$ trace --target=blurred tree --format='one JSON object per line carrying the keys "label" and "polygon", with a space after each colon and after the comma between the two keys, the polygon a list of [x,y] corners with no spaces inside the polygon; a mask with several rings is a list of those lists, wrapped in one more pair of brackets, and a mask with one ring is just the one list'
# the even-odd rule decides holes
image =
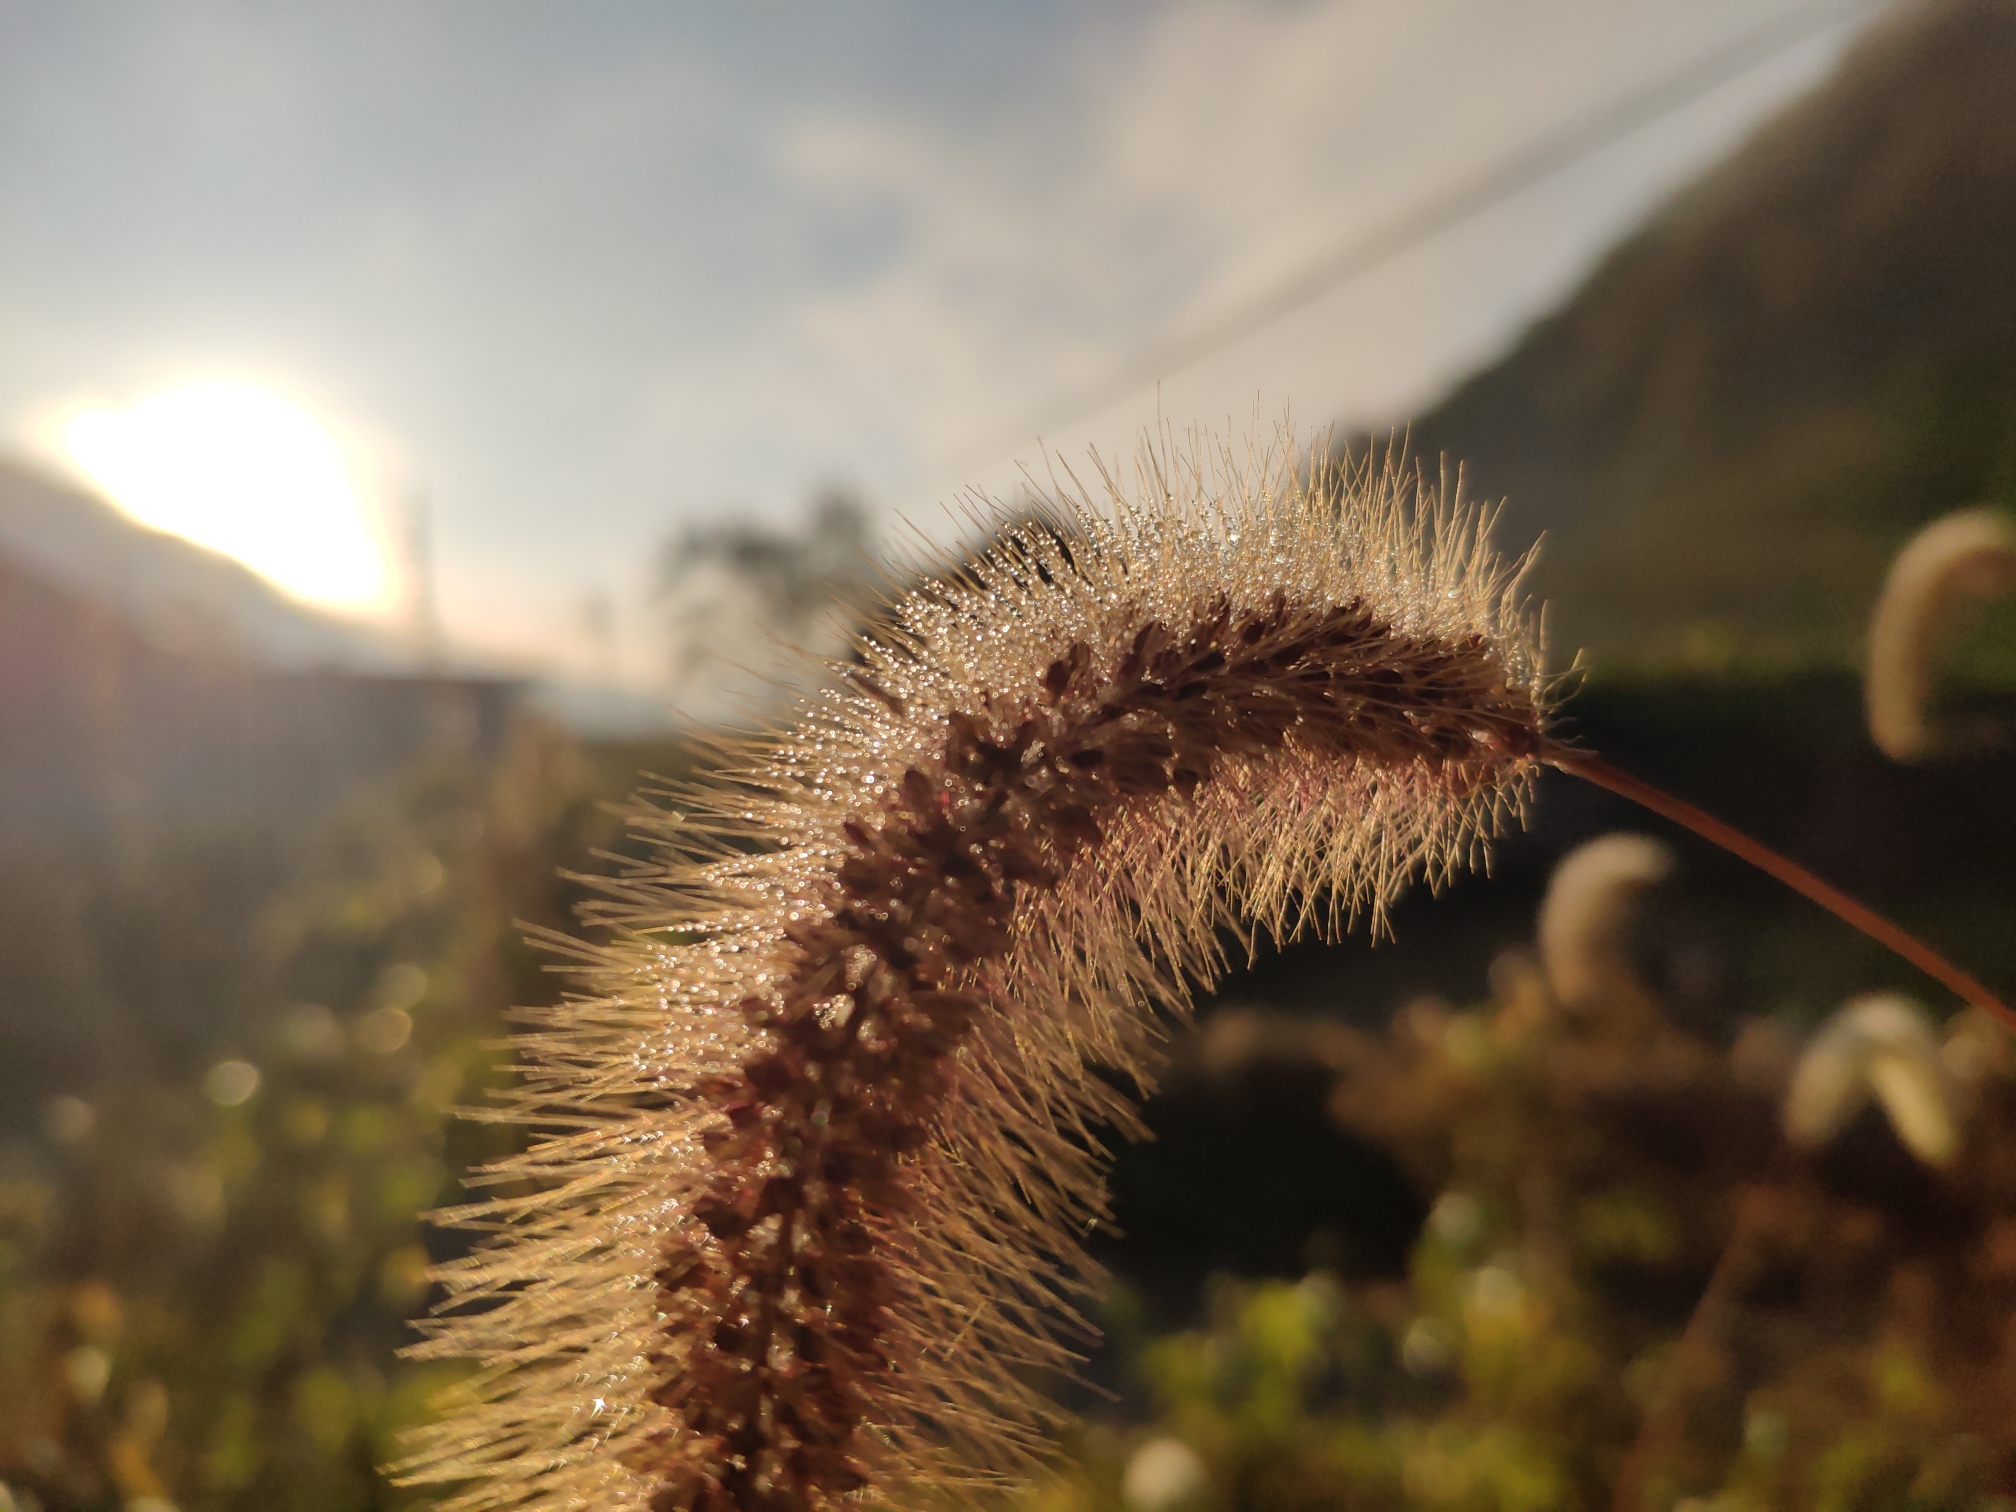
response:
{"label": "blurred tree", "polygon": [[800,528],[786,531],[744,519],[726,518],[685,528],[662,547],[653,590],[668,627],[670,672],[675,684],[689,684],[704,671],[705,680],[718,681],[734,665],[776,679],[783,675],[789,652],[832,653],[872,602],[875,569],[866,512],[858,497],[830,488],[815,497]]}

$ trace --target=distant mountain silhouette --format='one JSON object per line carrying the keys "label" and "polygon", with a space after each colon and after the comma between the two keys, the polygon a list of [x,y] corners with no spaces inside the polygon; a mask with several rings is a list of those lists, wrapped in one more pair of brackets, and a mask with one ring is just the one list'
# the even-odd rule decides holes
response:
{"label": "distant mountain silhouette", "polygon": [[97,601],[118,614],[146,639],[166,649],[235,657],[272,669],[336,668],[380,672],[411,670],[415,657],[389,632],[321,613],[289,599],[241,564],[207,549],[137,524],[97,497],[19,463],[0,459],[0,555],[54,587]]}
{"label": "distant mountain silhouette", "polygon": [[[333,685],[346,676],[433,684],[514,684],[529,707],[589,737],[663,734],[672,724],[664,700],[628,689],[557,676],[534,676],[465,656],[426,656],[395,630],[327,614],[291,599],[235,560],[132,521],[102,499],[24,462],[0,457],[0,593],[48,592],[88,617],[115,622],[135,646],[220,673],[314,674]],[[0,702],[0,726],[9,715]]]}
{"label": "distant mountain silhouette", "polygon": [[334,619],[290,602],[242,566],[207,550],[132,523],[102,501],[19,466],[0,464],[0,854],[8,864],[73,850],[142,845],[162,834],[203,830],[293,832],[312,827],[363,787],[435,756],[483,755],[497,749],[522,691],[517,681],[497,676],[423,669],[391,634]]}
{"label": "distant mountain silhouette", "polygon": [[1835,75],[1662,211],[1600,264],[1578,294],[1412,428],[1413,454],[1464,462],[1471,496],[1509,499],[1499,539],[1510,546],[1548,537],[1534,587],[1548,598],[1558,659],[1582,645],[1598,666],[1837,665],[1857,659],[1864,620],[1890,554],[1921,522],[1959,505],[2016,497],[2016,0],[1923,0],[1907,4],[1855,45]]}

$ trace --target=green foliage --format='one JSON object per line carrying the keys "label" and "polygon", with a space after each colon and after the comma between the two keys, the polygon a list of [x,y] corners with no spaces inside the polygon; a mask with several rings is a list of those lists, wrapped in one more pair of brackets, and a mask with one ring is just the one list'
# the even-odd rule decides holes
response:
{"label": "green foliage", "polygon": [[592,761],[553,732],[527,725],[496,765],[434,764],[362,804],[306,853],[275,856],[253,897],[225,889],[125,891],[126,946],[118,969],[131,976],[195,959],[214,963],[189,981],[264,1011],[216,1012],[191,1070],[124,1064],[50,1105],[48,1138],[9,1156],[18,1174],[0,1184],[0,1476],[18,1508],[256,1508],[263,1512],[327,1512],[411,1504],[378,1474],[452,1372],[397,1359],[429,1291],[425,1268],[462,1241],[425,1224],[425,1211],[461,1199],[460,1172],[508,1149],[514,1131],[447,1117],[449,1108],[482,1104],[510,1006],[550,1001],[559,984],[516,921],[561,926],[582,892],[558,873],[614,834],[618,821],[597,802],[626,792],[640,764],[666,765],[672,753],[622,749]]}
{"label": "green foliage", "polygon": [[[2016,1477],[2016,1163],[2016,1066],[1995,1034],[1968,1041],[1967,1146],[1950,1172],[1914,1166],[1871,1113],[1820,1156],[1788,1162],[1775,1148],[1790,1044],[1761,1021],[1727,1044],[1685,1033],[1640,1000],[1566,1014],[1516,951],[1492,973],[1493,998],[1465,1012],[1418,1002],[1375,1036],[1327,1024],[1313,1049],[1337,1124],[1395,1159],[1429,1213],[1400,1276],[1218,1282],[1188,1325],[1157,1333],[1124,1287],[1108,1297],[1104,1322],[1125,1361],[1120,1402],[1093,1410],[1053,1472],[1018,1498],[1030,1512],[1514,1512],[1608,1508],[1621,1480],[1648,1511],[2010,1512]],[[677,754],[643,749],[587,753],[527,728],[495,767],[435,766],[366,801],[307,851],[166,844],[119,876],[56,879],[85,901],[46,945],[36,992],[87,991],[173,1018],[178,1030],[29,1109],[40,1128],[0,1150],[0,1480],[17,1509],[331,1512],[416,1505],[378,1473],[454,1372],[397,1358],[428,1298],[425,1269],[465,1241],[419,1215],[463,1197],[457,1174],[509,1148],[511,1130],[445,1116],[493,1086],[508,1006],[549,1001],[563,983],[515,921],[558,927],[588,893],[556,874],[617,839],[618,819],[599,805]],[[1975,902],[1926,894],[1927,923],[1982,943],[1968,958],[2001,961],[2003,903],[1988,872],[1960,877]],[[1823,960],[1803,935],[1770,979],[1802,982],[1814,999],[1884,968],[1830,932]],[[1740,1262],[1720,1312],[1692,1313],[1730,1253]],[[1724,738],[1669,689],[1659,695],[1673,722]],[[29,928],[17,917],[0,959],[26,958]]]}
{"label": "green foliage", "polygon": [[[1967,1143],[1950,1171],[1915,1165],[1874,1111],[1812,1156],[1782,1147],[1776,1118],[1792,1048],[1762,1023],[1722,1047],[1679,1032],[1642,1001],[1568,1015],[1517,954],[1495,971],[1496,999],[1471,1013],[1417,1004],[1380,1036],[1351,1034],[1331,1105],[1340,1122],[1396,1156],[1433,1203],[1402,1278],[1349,1283],[1318,1271],[1297,1282],[1217,1283],[1204,1327],[1153,1338],[1124,1292],[1108,1309],[1134,1388],[1072,1442],[1063,1466],[1021,1502],[1033,1512],[1529,1511],[1618,1507],[1654,1512],[2007,1510],[2016,1476],[2016,1087],[2016,1058],[1999,1026],[1957,1019],[1948,1056]],[[1139,1471],[1146,1456],[1193,1455],[1194,1485]],[[1321,1043],[1337,1058],[1336,1028]]]}

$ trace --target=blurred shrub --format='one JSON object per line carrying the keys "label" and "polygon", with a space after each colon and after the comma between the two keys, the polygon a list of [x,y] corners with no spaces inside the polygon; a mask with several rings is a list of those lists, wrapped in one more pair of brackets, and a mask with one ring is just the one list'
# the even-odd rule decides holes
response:
{"label": "blurred shrub", "polygon": [[[1195,1042],[1207,1072],[1278,1102],[1290,1087],[1309,1124],[1246,1179],[1275,1208],[1295,1184],[1330,1189],[1338,1149],[1374,1147],[1404,1191],[1395,1243],[1295,1280],[1217,1283],[1191,1325],[1155,1333],[1142,1299],[1116,1289],[1105,1322],[1124,1359],[1122,1401],[1094,1412],[1021,1505],[1050,1512],[1472,1512],[1609,1507],[1689,1512],[2016,1508],[2016,1065],[2002,1030],[1962,1016],[1936,1045],[1958,1148],[1938,1171],[1911,1157],[1874,1095],[1816,1151],[1792,1151],[1779,1132],[1799,1045],[1776,1023],[1676,1016],[1658,986],[1617,977],[1607,994],[1567,994],[1517,950],[1499,959],[1485,1004],[1410,1003],[1377,1032],[1265,1013],[1224,1019]],[[508,1006],[550,1001],[560,983],[519,925],[561,926],[589,892],[558,870],[622,839],[604,799],[679,758],[659,749],[586,752],[528,725],[496,766],[433,765],[362,806],[305,852],[224,852],[200,836],[97,879],[51,878],[84,899],[42,943],[39,985],[91,979],[112,999],[173,1010],[175,1032],[0,1112],[0,1125],[33,1130],[0,1148],[0,1482],[21,1511],[392,1508],[413,1503],[375,1474],[449,1373],[397,1359],[427,1298],[426,1268],[463,1241],[418,1217],[461,1196],[456,1174],[503,1150],[510,1131],[444,1116],[493,1084]],[[1196,1211],[1203,1158],[1177,1131],[1193,1228],[1224,1227],[1225,1215]],[[30,958],[34,931],[17,916],[0,962]]]}
{"label": "blurred shrub", "polygon": [[1493,972],[1493,1000],[1469,1012],[1418,1002],[1377,1035],[1277,1018],[1270,1053],[1301,1032],[1312,1059],[1337,1068],[1330,1108],[1343,1127],[1388,1149],[1415,1181],[1429,1211],[1401,1279],[1346,1282],[1318,1270],[1300,1281],[1218,1282],[1203,1326],[1155,1338],[1124,1289],[1111,1299],[1107,1326],[1126,1357],[1130,1392],[1071,1441],[1064,1464],[1022,1501],[1046,1512],[1294,1512],[1334,1509],[1512,1512],[1612,1507],[1674,1511],[2016,1509],[2016,1056],[2003,1029],[1962,1014],[1944,1034],[1942,1085],[1962,1146],[1943,1170],[1914,1159],[1874,1098],[1818,1152],[1783,1141],[1779,1121],[1797,1047],[1775,1026],[1755,1021],[1724,1043],[1692,1036],[1647,1010],[1642,995],[1563,1006],[1529,957],[1514,951]]}
{"label": "blurred shrub", "polygon": [[676,753],[630,748],[588,755],[551,730],[527,723],[497,764],[435,764],[361,806],[304,853],[276,858],[254,896],[127,890],[117,972],[130,978],[200,962],[183,987],[217,994],[220,1009],[186,1036],[199,1055],[104,1058],[97,1080],[45,1101],[42,1138],[14,1142],[0,1186],[0,1476],[18,1509],[233,1508],[319,1512],[405,1504],[376,1474],[447,1374],[396,1358],[427,1298],[426,1267],[461,1241],[424,1225],[422,1212],[460,1198],[459,1173],[504,1149],[511,1131],[446,1117],[453,1106],[482,1103],[510,1006],[551,1001],[559,982],[524,940],[522,924],[564,925],[583,890],[559,875],[620,827],[601,800],[628,792],[640,764],[666,769]]}

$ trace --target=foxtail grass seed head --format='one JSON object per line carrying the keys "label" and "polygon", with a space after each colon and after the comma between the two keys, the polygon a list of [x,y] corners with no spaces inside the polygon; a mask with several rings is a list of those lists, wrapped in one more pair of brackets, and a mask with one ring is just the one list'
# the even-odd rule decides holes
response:
{"label": "foxtail grass seed head", "polygon": [[1536,940],[1543,970],[1556,1002],[1581,1008],[1624,993],[1641,995],[1646,991],[1628,956],[1626,933],[1646,890],[1668,879],[1674,868],[1674,855],[1665,843],[1641,834],[1613,833],[1587,841],[1562,858],[1550,876],[1537,919]]}
{"label": "foxtail grass seed head", "polygon": [[1783,1114],[1786,1134],[1795,1145],[1813,1150],[1831,1141],[1873,1097],[1899,1139],[1920,1161],[1937,1168],[1951,1164],[1960,1151],[1960,1132],[1955,1118],[1953,1087],[1937,1034],[1922,1007],[1896,994],[1878,993],[1855,998],[1831,1016],[1802,1053],[1792,1080]]}
{"label": "foxtail grass seed head", "polygon": [[1478,519],[1394,465],[1303,463],[1286,433],[1246,449],[1163,433],[1145,442],[1132,480],[1059,488],[974,562],[902,600],[838,691],[808,699],[797,722],[657,821],[666,860],[630,883],[618,939],[588,962],[584,990],[521,1039],[522,1084],[503,1113],[543,1134],[527,1152],[484,1173],[500,1195],[450,1216],[494,1231],[479,1254],[441,1269],[451,1297],[420,1353],[478,1360],[479,1370],[404,1473],[413,1480],[462,1482],[451,1507],[811,1512],[858,1491],[965,1495],[1023,1472],[1046,1440],[1042,1375],[1069,1368],[1073,1307],[1093,1273],[1080,1243],[1105,1217],[1102,1138],[1139,1128],[1120,1083],[1145,1091],[1157,1066],[1158,1018],[1225,970],[1223,943],[1380,923],[1401,888],[1467,866],[1528,795],[1550,708],[1531,626]]}
{"label": "foxtail grass seed head", "polygon": [[1966,603],[2016,593],[2016,519],[1990,507],[1958,511],[1931,523],[1910,540],[1894,560],[1872,617],[1865,696],[1871,740],[1887,755],[1899,762],[1917,762],[1938,755],[1947,741],[1932,714],[1937,655],[1953,620]]}

